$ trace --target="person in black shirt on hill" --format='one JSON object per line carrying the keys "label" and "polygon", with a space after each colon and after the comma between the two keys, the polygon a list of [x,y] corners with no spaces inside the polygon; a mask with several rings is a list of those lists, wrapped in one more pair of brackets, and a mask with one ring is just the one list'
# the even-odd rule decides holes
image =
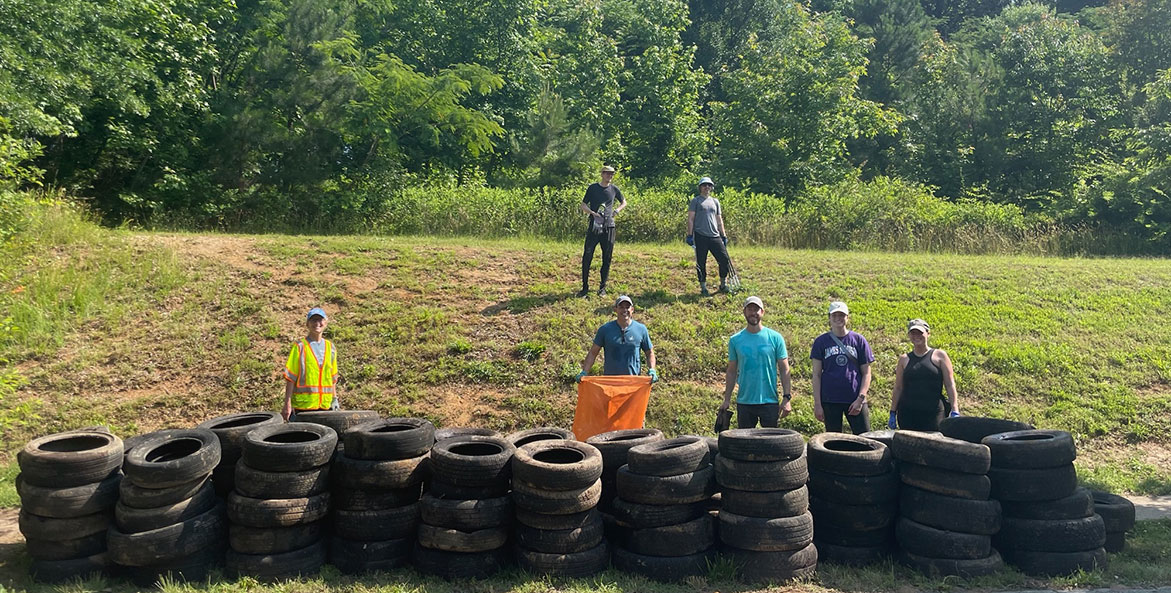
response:
{"label": "person in black shirt on hill", "polygon": [[581,210],[590,216],[585,238],[585,244],[582,259],[582,290],[576,295],[583,298],[589,294],[589,272],[594,253],[600,244],[602,251],[601,275],[598,296],[605,296],[615,237],[615,215],[626,207],[626,200],[619,188],[611,182],[616,170],[611,166],[606,164],[601,170],[599,183],[590,184],[581,203]]}

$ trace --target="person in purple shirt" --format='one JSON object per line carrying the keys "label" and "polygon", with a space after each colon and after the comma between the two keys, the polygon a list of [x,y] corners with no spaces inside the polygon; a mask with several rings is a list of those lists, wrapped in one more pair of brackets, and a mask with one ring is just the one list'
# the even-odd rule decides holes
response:
{"label": "person in purple shirt", "polygon": [[823,334],[814,340],[811,351],[813,400],[817,419],[823,422],[827,432],[842,432],[844,415],[855,435],[870,431],[869,407],[867,401],[871,380],[871,364],[874,360],[873,352],[863,336],[847,329],[849,318],[849,309],[845,302],[835,301],[830,304],[829,313],[830,332]]}

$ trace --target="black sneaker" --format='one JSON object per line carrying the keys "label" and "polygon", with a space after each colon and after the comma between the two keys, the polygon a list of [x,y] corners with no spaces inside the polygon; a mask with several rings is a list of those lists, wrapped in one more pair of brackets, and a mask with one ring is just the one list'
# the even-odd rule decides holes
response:
{"label": "black sneaker", "polygon": [[706,288],[702,288],[701,291],[701,296],[705,297],[709,297],[712,295],[711,294]]}
{"label": "black sneaker", "polygon": [[718,289],[719,294],[720,293],[725,294],[729,293],[729,290],[726,284],[721,284]]}
{"label": "black sneaker", "polygon": [[588,297],[589,293],[589,289],[587,288],[583,288],[582,290],[577,293],[576,294],[577,297],[582,298]]}
{"label": "black sneaker", "polygon": [[597,295],[602,297],[606,296],[607,292],[605,287],[601,287],[597,292]]}

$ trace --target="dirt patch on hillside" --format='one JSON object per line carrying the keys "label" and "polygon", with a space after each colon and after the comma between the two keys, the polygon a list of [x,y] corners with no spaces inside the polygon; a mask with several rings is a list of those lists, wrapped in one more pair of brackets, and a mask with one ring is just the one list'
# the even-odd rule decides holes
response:
{"label": "dirt patch on hillside", "polygon": [[433,410],[441,418],[440,424],[445,427],[489,426],[499,424],[496,421],[509,417],[513,412],[505,403],[509,395],[492,388],[475,386],[443,386],[428,391],[422,401],[425,408]]}
{"label": "dirt patch on hillside", "polygon": [[18,521],[19,511],[15,509],[0,509],[0,574],[8,578],[13,578],[13,563],[14,559],[24,547],[24,536],[19,532]]}

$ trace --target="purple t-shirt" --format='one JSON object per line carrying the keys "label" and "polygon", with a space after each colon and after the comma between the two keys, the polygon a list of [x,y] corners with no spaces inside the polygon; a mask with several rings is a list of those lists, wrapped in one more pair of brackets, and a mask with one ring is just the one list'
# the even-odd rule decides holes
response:
{"label": "purple t-shirt", "polygon": [[[816,338],[812,346],[811,359],[822,360],[821,389],[821,401],[831,403],[852,403],[859,395],[861,375],[858,366],[838,347],[828,331]],[[849,352],[854,355],[860,365],[874,362],[874,356],[868,342],[859,334],[849,330],[847,335],[840,340]]]}

